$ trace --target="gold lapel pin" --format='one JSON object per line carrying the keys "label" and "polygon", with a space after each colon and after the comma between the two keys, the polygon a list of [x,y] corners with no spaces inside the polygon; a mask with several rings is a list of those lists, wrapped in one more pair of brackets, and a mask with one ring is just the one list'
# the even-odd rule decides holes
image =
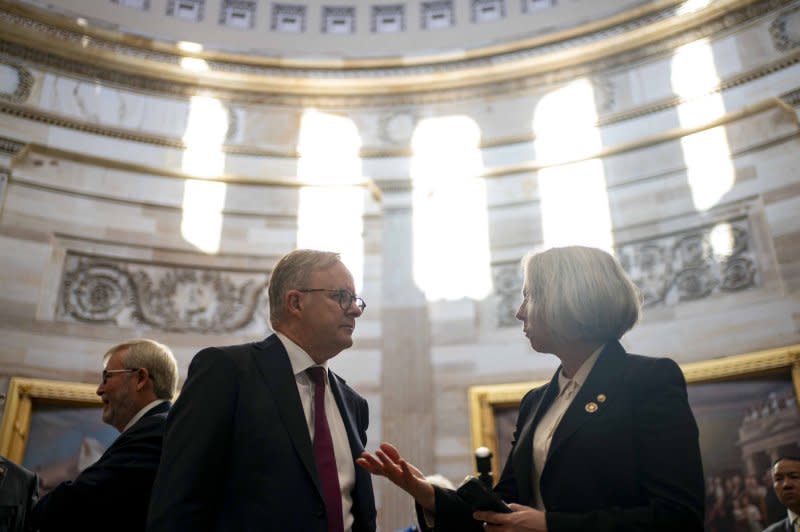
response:
{"label": "gold lapel pin", "polygon": [[594,402],[590,402],[585,405],[585,411],[589,413],[593,413],[597,411],[598,409],[598,405]]}
{"label": "gold lapel pin", "polygon": [[606,395],[601,393],[597,397],[597,401],[601,403],[605,402],[606,400]]}

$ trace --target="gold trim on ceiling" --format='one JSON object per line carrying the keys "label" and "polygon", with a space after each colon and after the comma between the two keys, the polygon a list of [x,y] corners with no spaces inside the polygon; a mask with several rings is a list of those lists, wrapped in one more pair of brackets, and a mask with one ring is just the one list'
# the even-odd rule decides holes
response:
{"label": "gold trim on ceiling", "polygon": [[[577,75],[570,70],[583,69],[613,57],[612,66],[631,59],[627,54],[656,53],[660,43],[680,35],[687,41],[700,38],[698,27],[710,31],[718,31],[731,24],[745,22],[765,9],[777,9],[792,0],[719,0],[696,12],[667,18],[592,42],[579,42],[573,46],[546,53],[522,54],[516,51],[501,59],[497,54],[451,64],[444,63],[407,67],[362,69],[356,72],[341,66],[320,72],[283,66],[272,68],[241,64],[226,64],[223,69],[204,72],[192,72],[181,68],[178,63],[180,56],[161,53],[148,58],[146,53],[126,54],[105,42],[93,45],[92,37],[85,35],[84,39],[65,39],[53,47],[54,35],[34,31],[22,24],[12,24],[6,7],[6,17],[0,19],[0,34],[7,44],[38,53],[42,57],[58,58],[50,64],[59,68],[59,61],[75,61],[126,76],[149,77],[167,83],[229,91],[238,94],[250,92],[256,94],[315,98],[336,96],[345,98],[392,97],[402,94],[412,94],[483,87],[493,83],[516,82],[535,76],[552,76]],[[0,0],[0,7],[8,6],[8,0]]]}

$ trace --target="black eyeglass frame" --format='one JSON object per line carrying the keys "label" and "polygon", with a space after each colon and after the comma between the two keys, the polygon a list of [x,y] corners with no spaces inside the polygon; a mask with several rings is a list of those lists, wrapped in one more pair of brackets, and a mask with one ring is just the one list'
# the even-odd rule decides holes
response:
{"label": "black eyeglass frame", "polygon": [[124,368],[126,369],[107,370],[103,370],[101,374],[101,380],[102,384],[106,384],[109,377],[115,374],[130,373],[138,372],[140,368]]}
{"label": "black eyeglass frame", "polygon": [[366,305],[364,299],[344,289],[333,289],[311,288],[306,289],[296,289],[300,292],[306,293],[315,292],[320,292],[337,293],[339,303],[342,310],[347,311],[355,301],[357,306],[361,312],[364,312]]}

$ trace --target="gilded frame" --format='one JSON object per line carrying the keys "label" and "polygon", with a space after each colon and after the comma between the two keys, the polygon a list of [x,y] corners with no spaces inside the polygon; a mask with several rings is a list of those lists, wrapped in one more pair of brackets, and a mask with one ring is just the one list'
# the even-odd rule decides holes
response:
{"label": "gilded frame", "polygon": [[0,427],[0,454],[18,464],[22,463],[28,441],[32,412],[37,403],[56,404],[66,406],[89,407],[101,407],[102,401],[96,394],[97,386],[92,384],[12,377],[9,383],[2,423]]}
{"label": "gilded frame", "polygon": [[[687,384],[707,383],[727,381],[786,373],[791,376],[795,397],[800,408],[800,343],[795,345],[681,365]],[[473,449],[483,446],[488,447],[492,453],[492,471],[499,476],[497,429],[495,411],[500,408],[516,407],[526,392],[535,387],[545,384],[546,380],[515,383],[472,386],[468,391],[471,438]]]}

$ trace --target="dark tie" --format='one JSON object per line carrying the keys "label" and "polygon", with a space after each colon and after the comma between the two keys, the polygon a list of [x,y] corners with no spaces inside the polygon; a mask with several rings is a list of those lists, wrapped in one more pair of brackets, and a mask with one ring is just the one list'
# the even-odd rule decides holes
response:
{"label": "dark tie", "polygon": [[343,515],[341,493],[333,443],[325,410],[325,369],[321,367],[311,367],[307,371],[314,384],[314,435],[313,448],[316,462],[320,477],[325,505],[329,532],[343,532]]}

